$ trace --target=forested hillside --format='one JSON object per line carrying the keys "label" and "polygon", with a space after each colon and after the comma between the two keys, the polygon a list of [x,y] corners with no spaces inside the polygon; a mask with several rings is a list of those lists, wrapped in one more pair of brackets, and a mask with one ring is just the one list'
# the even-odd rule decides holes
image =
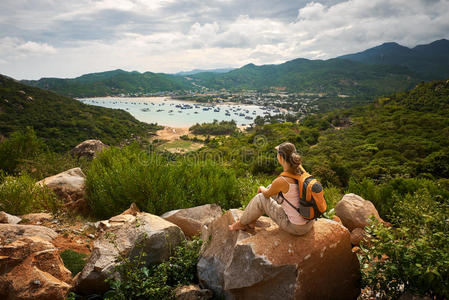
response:
{"label": "forested hillside", "polygon": [[132,72],[128,72],[121,70],[116,70],[107,72],[87,74],[73,79],[43,78],[37,81],[28,80],[24,80],[23,83],[56,92],[62,95],[73,97],[88,97],[126,94],[131,93],[152,93],[164,91],[187,90],[192,88],[191,84],[183,77],[165,74],[159,74],[150,72],[140,73],[136,71]]}
{"label": "forested hillside", "polygon": [[[370,178],[380,183],[396,177],[404,177],[449,178],[449,172],[449,87],[449,81],[438,81],[427,83],[422,83],[410,91],[379,98],[372,105],[343,110],[339,110],[325,114],[306,117],[297,123],[280,123],[257,126],[245,135],[237,135],[216,141],[203,151],[217,151],[225,155],[227,161],[242,173],[249,171],[255,173],[276,174],[279,170],[275,161],[274,146],[284,141],[289,141],[296,144],[303,156],[304,165],[327,185],[347,187],[350,177],[359,180]],[[239,149],[241,156],[237,155],[235,149]],[[254,142],[258,139],[262,142]],[[245,160],[239,159],[243,156]]]}
{"label": "forested hillside", "polygon": [[12,132],[29,126],[34,128],[38,137],[42,138],[51,149],[60,151],[70,149],[86,139],[99,139],[108,144],[117,144],[121,141],[134,135],[144,135],[157,127],[155,125],[151,125],[138,121],[127,112],[123,111],[87,105],[76,100],[58,95],[54,93],[25,85],[5,76],[0,75],[0,135],[7,136]]}
{"label": "forested hillside", "polygon": [[366,98],[380,96],[410,89],[422,80],[434,80],[448,77],[449,59],[449,40],[440,40],[426,45],[420,45],[410,49],[395,43],[386,43],[359,53],[345,55],[337,58],[325,60],[311,60],[300,58],[276,65],[264,65],[258,66],[250,64],[228,72],[203,72],[192,74],[188,73],[184,76],[180,76],[148,72],[143,73],[118,70],[84,75],[74,79],[44,78],[37,80],[24,80],[22,83],[54,91],[63,95],[74,97],[83,97],[128,94],[141,94],[160,92],[202,91],[206,89],[237,91],[248,90],[268,91],[273,88],[281,88],[288,92],[298,92],[323,93],[334,96],[341,94],[349,96]]}
{"label": "forested hillside", "polygon": [[404,47],[396,43],[385,43],[379,46],[358,53],[341,56],[340,58],[363,63],[374,64],[378,64],[397,65],[406,67],[415,72],[422,74],[427,79],[444,79],[449,77],[449,40],[441,39],[425,45],[419,45],[413,48]]}

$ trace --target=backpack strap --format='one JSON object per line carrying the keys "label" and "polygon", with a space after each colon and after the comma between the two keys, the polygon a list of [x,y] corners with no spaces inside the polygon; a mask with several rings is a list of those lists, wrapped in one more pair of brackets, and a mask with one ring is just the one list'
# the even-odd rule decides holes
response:
{"label": "backpack strap", "polygon": [[312,179],[307,186],[306,201],[309,202],[311,201],[312,197],[312,189],[313,185],[318,181],[316,179]]}

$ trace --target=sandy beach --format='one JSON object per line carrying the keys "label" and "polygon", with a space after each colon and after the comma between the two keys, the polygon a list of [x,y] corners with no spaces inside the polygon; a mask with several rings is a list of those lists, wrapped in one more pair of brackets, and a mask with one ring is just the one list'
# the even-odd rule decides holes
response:
{"label": "sandy beach", "polygon": [[186,135],[190,134],[189,127],[172,127],[166,126],[162,129],[156,132],[157,136],[153,137],[155,138],[164,140],[171,141],[179,139],[182,135]]}

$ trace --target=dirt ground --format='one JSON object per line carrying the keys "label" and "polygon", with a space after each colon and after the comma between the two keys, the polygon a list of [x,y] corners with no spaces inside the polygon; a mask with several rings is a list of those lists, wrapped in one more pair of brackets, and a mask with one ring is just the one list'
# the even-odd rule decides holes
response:
{"label": "dirt ground", "polygon": [[165,128],[156,132],[157,136],[156,136],[152,139],[160,139],[164,140],[171,141],[178,139],[183,135],[188,135],[189,133],[189,128],[187,127],[183,128],[171,127],[166,126]]}

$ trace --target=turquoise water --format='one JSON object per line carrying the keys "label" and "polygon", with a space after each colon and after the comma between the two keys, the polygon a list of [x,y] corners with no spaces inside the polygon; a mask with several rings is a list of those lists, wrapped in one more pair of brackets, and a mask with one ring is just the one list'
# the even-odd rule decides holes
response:
{"label": "turquoise water", "polygon": [[137,119],[143,122],[175,127],[189,127],[197,123],[211,122],[215,119],[219,121],[225,120],[227,121],[234,120],[239,126],[252,124],[256,116],[280,113],[276,110],[255,105],[231,104],[227,104],[209,105],[179,100],[172,99],[168,97],[140,97],[136,98],[114,97],[98,97],[96,98],[90,98],[78,99],[83,103],[117,109],[122,109],[127,111]]}

